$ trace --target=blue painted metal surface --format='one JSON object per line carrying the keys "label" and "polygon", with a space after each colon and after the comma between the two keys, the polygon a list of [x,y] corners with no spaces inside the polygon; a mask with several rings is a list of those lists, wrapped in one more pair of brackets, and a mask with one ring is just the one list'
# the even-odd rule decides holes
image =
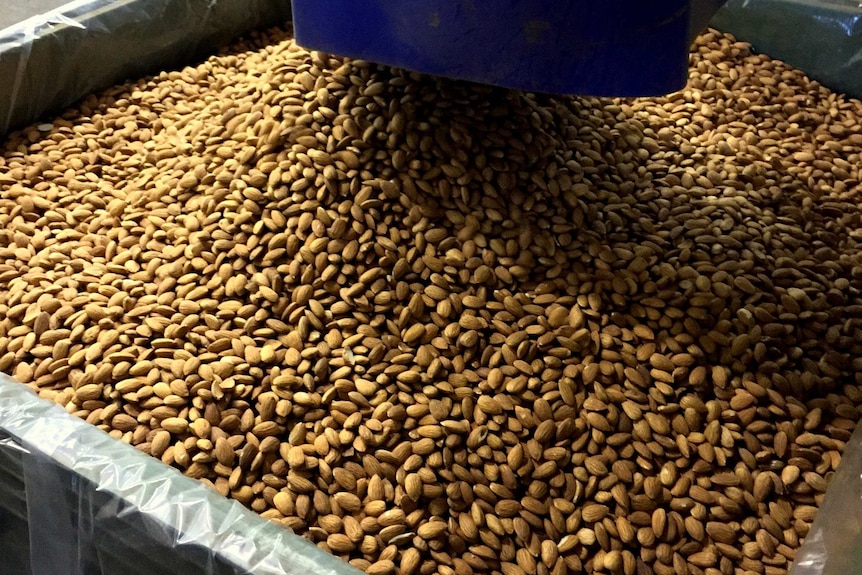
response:
{"label": "blue painted metal surface", "polygon": [[684,87],[687,71],[687,55],[694,26],[702,25],[722,2],[712,0],[293,0],[293,18],[297,42],[306,48],[399,67],[430,74],[537,92],[624,96],[662,95]]}

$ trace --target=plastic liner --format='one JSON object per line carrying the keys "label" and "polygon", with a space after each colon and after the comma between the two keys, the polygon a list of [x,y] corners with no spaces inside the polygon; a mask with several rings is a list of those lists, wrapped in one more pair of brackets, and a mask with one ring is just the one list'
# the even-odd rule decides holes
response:
{"label": "plastic liner", "polygon": [[37,397],[30,389],[0,374],[0,575],[224,575],[243,574],[266,575],[361,575],[358,571],[286,529],[268,521],[205,486],[64,411],[61,407]]}
{"label": "plastic liner", "polygon": [[293,15],[297,42],[307,48],[396,66],[429,74],[537,92],[607,96],[641,96],[665,94],[685,87],[690,42],[724,0],[619,0],[612,2],[574,2],[570,0],[484,0],[293,0]]}
{"label": "plastic liner", "polygon": [[280,25],[290,20],[290,0],[77,0],[0,31],[0,135],[38,120],[47,113],[56,112],[95,91],[130,78],[136,78],[157,70],[180,66],[208,56],[232,39],[255,28]]}
{"label": "plastic liner", "polygon": [[738,38],[750,42],[755,50],[781,60],[804,71],[813,79],[833,90],[862,99],[862,0],[730,0],[715,16],[710,25],[733,34]]}
{"label": "plastic liner", "polygon": [[789,575],[853,575],[862,572],[862,425],[859,425],[845,447],[840,464],[830,484],[810,530],[797,554]]}
{"label": "plastic liner", "polygon": [[36,14],[44,13],[56,9],[66,4],[71,0],[27,0],[23,2],[5,3],[1,12],[0,10],[0,30],[13,26],[23,21]]}

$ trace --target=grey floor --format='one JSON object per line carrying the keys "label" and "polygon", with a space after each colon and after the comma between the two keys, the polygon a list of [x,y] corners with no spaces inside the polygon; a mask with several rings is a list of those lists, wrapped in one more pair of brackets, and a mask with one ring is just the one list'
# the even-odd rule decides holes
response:
{"label": "grey floor", "polygon": [[40,14],[59,7],[69,3],[72,0],[0,0],[0,30],[10,27],[32,16]]}

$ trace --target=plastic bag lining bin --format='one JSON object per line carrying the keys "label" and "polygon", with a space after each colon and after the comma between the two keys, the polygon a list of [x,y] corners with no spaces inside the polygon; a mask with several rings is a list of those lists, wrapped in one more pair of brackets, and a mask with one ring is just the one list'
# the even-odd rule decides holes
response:
{"label": "plastic bag lining bin", "polygon": [[803,543],[798,551],[789,575],[854,575],[862,571],[862,426],[858,426],[847,443],[837,470],[828,487],[825,498]]}
{"label": "plastic bag lining bin", "polygon": [[0,374],[0,571],[0,575],[43,575],[49,573],[77,575],[232,575],[359,575],[358,571],[304,539],[250,511],[237,502],[223,497],[208,487],[69,414],[59,406],[37,397],[26,387]]}
{"label": "plastic bag lining bin", "polygon": [[58,110],[95,91],[124,80],[167,68],[179,66],[207,56],[234,38],[256,28],[280,25],[290,20],[290,0],[76,0],[46,13],[37,15],[0,31],[0,135],[41,119],[44,114]]}
{"label": "plastic bag lining bin", "polygon": [[729,0],[726,6],[716,13],[710,25],[733,34],[738,38],[751,43],[754,50],[784,61],[806,72],[810,77],[831,89],[856,98],[862,97],[862,3],[858,0]]}

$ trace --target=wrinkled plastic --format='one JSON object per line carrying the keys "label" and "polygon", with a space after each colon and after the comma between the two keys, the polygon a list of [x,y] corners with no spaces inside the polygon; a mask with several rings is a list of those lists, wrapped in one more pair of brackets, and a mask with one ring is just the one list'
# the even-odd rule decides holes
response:
{"label": "wrinkled plastic", "polygon": [[755,50],[781,60],[804,71],[808,76],[834,91],[841,92],[853,97],[862,98],[862,0],[729,0],[726,6],[718,11],[710,24],[719,29],[731,33],[741,40],[749,41]]}
{"label": "wrinkled plastic", "polygon": [[359,575],[358,571],[286,529],[268,521],[218,493],[64,411],[61,407],[37,397],[26,387],[0,374],[0,575],[227,575],[240,574],[269,575]]}
{"label": "wrinkled plastic", "polygon": [[828,488],[824,499],[803,544],[798,551],[789,575],[853,575],[862,572],[862,426],[858,426],[846,445],[842,455],[841,462]]}
{"label": "wrinkled plastic", "polygon": [[0,31],[0,134],[36,121],[49,113],[55,113],[92,92],[128,79],[190,63],[208,56],[235,37],[256,28],[283,24],[290,19],[290,0],[76,0],[56,9],[30,18]]}

